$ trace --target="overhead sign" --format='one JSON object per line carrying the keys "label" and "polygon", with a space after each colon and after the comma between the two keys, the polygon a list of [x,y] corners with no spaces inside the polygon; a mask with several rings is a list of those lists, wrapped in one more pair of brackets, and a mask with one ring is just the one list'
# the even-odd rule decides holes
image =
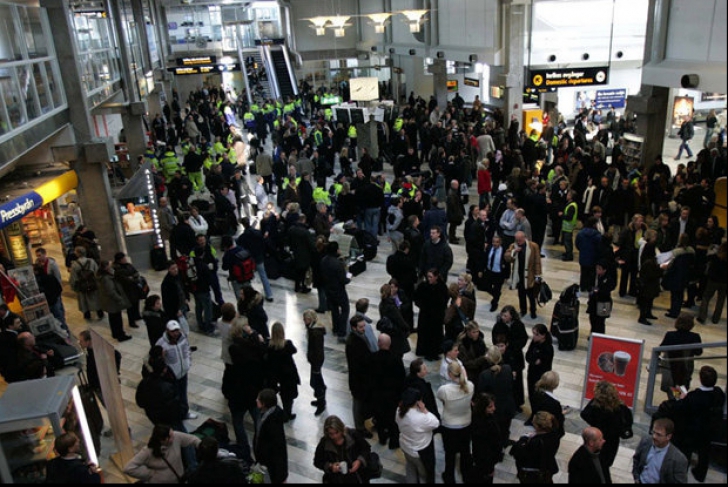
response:
{"label": "overhead sign", "polygon": [[214,65],[217,61],[216,56],[197,56],[195,57],[176,58],[176,62],[178,66],[189,66],[210,65]]}
{"label": "overhead sign", "polygon": [[464,85],[479,88],[480,86],[480,80],[466,77],[464,79]]}
{"label": "overhead sign", "polygon": [[529,75],[527,81],[527,87],[540,89],[545,88],[573,87],[578,86],[601,85],[607,84],[608,80],[609,67],[605,66],[604,67],[572,68],[541,70],[529,70]]}
{"label": "overhead sign", "polygon": [[177,75],[191,75],[200,74],[217,73],[233,71],[240,71],[240,63],[236,63],[232,64],[205,65],[197,66],[173,67],[166,70]]}
{"label": "overhead sign", "polygon": [[593,398],[595,384],[601,380],[605,380],[615,385],[622,401],[630,408],[635,408],[637,400],[644,340],[636,340],[593,333],[589,342],[584,389],[582,395],[582,399],[588,401]]}
{"label": "overhead sign", "polygon": [[627,89],[614,89],[612,90],[597,90],[595,98],[595,107],[599,109],[603,109],[612,107],[617,108],[624,108],[626,104]]}

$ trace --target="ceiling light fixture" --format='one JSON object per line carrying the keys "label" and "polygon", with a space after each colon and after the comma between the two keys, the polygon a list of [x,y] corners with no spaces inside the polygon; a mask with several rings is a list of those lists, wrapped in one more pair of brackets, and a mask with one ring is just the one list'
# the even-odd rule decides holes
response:
{"label": "ceiling light fixture", "polygon": [[328,18],[330,23],[330,27],[333,28],[335,37],[345,37],[345,27],[351,26],[347,23],[351,16],[336,15]]}
{"label": "ceiling light fixture", "polygon": [[428,9],[421,9],[417,10],[405,10],[398,12],[407,17],[409,25],[409,29],[411,33],[416,33],[420,31],[420,23],[423,17],[428,13]]}
{"label": "ceiling light fixture", "polygon": [[311,27],[314,28],[317,36],[321,36],[325,35],[325,30],[326,24],[330,22],[331,17],[327,16],[319,16],[306,19],[312,23]]}
{"label": "ceiling light fixture", "polygon": [[367,14],[366,16],[372,20],[374,24],[375,33],[381,34],[385,32],[385,26],[388,20],[393,14],[384,12],[386,13],[377,13]]}

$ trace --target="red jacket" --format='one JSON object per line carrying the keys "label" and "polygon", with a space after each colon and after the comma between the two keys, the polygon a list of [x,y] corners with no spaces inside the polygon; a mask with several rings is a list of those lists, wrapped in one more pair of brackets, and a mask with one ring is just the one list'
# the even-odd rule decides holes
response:
{"label": "red jacket", "polygon": [[477,190],[479,195],[485,193],[491,192],[492,186],[491,174],[489,170],[480,169],[477,171],[478,185]]}

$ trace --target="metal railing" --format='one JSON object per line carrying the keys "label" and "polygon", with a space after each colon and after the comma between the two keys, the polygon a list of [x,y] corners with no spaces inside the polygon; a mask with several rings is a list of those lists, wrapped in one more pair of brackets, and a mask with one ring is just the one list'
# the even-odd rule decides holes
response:
{"label": "metal railing", "polygon": [[718,355],[703,355],[696,357],[692,356],[660,359],[661,352],[687,351],[699,349],[703,349],[722,348],[728,352],[728,342],[724,341],[720,342],[664,346],[653,347],[648,368],[648,380],[644,405],[644,411],[651,415],[658,410],[659,402],[656,406],[653,402],[656,377],[660,369],[660,362],[666,363],[678,361],[683,361],[685,362],[698,360],[702,361],[721,360],[725,363],[728,358],[728,354]]}

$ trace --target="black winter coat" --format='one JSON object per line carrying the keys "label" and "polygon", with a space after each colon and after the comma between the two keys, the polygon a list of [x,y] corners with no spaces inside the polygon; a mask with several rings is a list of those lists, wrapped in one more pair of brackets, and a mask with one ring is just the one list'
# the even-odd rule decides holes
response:
{"label": "black winter coat", "polygon": [[[341,447],[336,445],[326,435],[321,439],[317,446],[314,457],[314,466],[324,472],[323,479],[323,484],[345,484],[370,483],[365,474],[365,467],[371,451],[371,447],[364,437],[354,429],[346,428],[344,435],[344,443]],[[362,466],[357,472],[344,474],[331,472],[331,464],[345,461],[348,467],[347,472],[351,469],[354,460],[360,460]]]}
{"label": "black winter coat", "polygon": [[257,462],[267,467],[269,472],[272,484],[281,484],[288,478],[288,465],[287,444],[284,430],[285,414],[279,406],[275,406],[273,411],[266,417],[262,421],[254,437],[253,443],[255,458]]}

